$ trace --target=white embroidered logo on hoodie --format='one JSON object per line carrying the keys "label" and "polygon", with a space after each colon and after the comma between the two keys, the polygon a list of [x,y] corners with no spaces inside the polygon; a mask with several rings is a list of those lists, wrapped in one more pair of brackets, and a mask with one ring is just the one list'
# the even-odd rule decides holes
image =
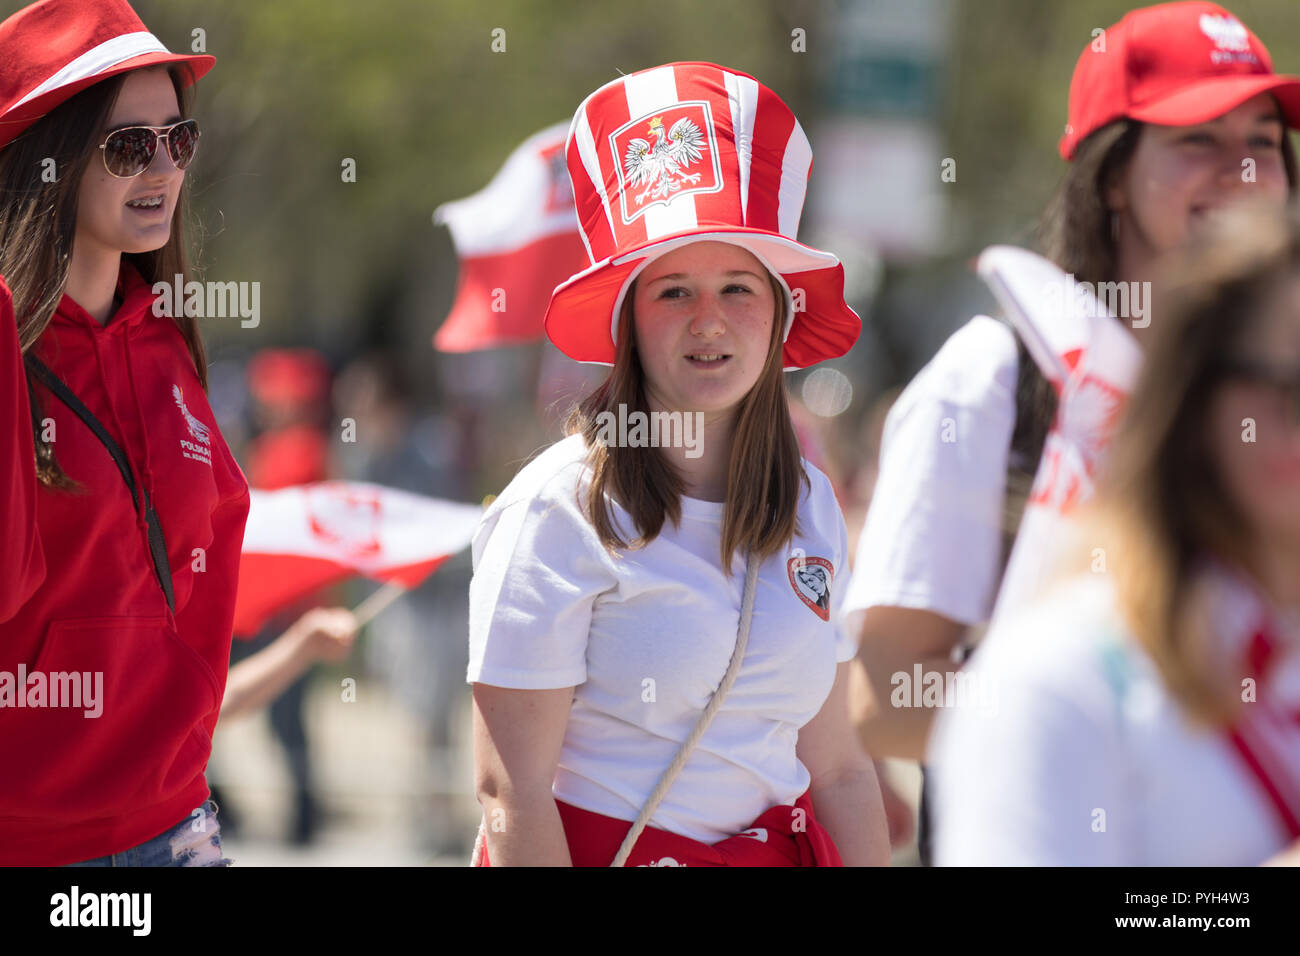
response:
{"label": "white embroidered logo on hoodie", "polygon": [[180,443],[184,457],[211,465],[210,436],[210,428],[191,413],[184,402],[182,389],[174,384],[172,390],[174,400],[186,422],[189,433],[197,442],[191,442],[181,438]]}

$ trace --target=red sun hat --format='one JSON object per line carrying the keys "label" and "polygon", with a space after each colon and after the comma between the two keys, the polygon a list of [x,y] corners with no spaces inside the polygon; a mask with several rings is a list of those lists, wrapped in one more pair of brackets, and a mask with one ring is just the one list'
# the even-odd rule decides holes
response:
{"label": "red sun hat", "polygon": [[782,363],[788,371],[847,353],[860,334],[861,320],[844,301],[844,270],[836,256],[798,243],[796,236],[812,162],[811,147],[795,116],[780,98],[749,75],[709,63],[674,63],[621,77],[593,92],[578,108],[566,140],[566,155],[581,231],[591,265],[554,289],[544,322],[549,339],[565,354],[581,362],[613,364],[618,321],[625,296],[634,279],[652,260],[687,243],[713,240],[737,244],[752,253],[784,286],[787,310]]}
{"label": "red sun hat", "polygon": [[7,145],[46,114],[87,87],[124,72],[150,66],[178,64],[188,66],[187,86],[208,72],[216,61],[211,55],[173,55],[147,28],[125,0],[42,0],[15,13],[0,24],[0,149]]}
{"label": "red sun hat", "polygon": [[1062,157],[1071,160],[1078,146],[1090,133],[1122,117],[1159,125],[1179,126],[1203,123],[1223,115],[1260,93],[1269,92],[1276,97],[1288,127],[1300,128],[1300,78],[1274,74],[1270,56],[1262,42],[1233,15],[1215,3],[1189,0],[1133,10],[1091,42],[1080,56],[1072,78],[1069,100],[1069,122],[1058,146]]}

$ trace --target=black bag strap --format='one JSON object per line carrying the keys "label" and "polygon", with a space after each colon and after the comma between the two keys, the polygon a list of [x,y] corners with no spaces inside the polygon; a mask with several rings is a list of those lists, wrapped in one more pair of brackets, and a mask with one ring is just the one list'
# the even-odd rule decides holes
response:
{"label": "black bag strap", "polygon": [[161,525],[147,492],[141,487],[138,493],[135,480],[124,452],[100,422],[78,397],[39,359],[29,353],[24,358],[27,368],[57,397],[85,423],[106,448],[113,459],[129,490],[134,506],[138,509],[143,501],[143,513],[148,531],[149,545],[155,572],[170,610],[174,613],[175,609],[172,581],[166,546]]}

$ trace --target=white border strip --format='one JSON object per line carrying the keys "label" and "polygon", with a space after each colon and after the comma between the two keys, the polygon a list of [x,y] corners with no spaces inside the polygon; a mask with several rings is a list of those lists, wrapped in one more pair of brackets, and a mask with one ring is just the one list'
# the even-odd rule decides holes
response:
{"label": "white border strip", "polygon": [[[617,242],[609,199],[600,167],[595,143],[584,102],[575,117],[570,137],[576,146],[584,168],[601,199],[605,213],[607,227]],[[579,233],[586,248],[589,261],[594,263],[595,259],[585,224],[579,223]],[[575,200],[578,193],[575,185]]]}
{"label": "white border strip", "polygon": [[20,106],[37,97],[59,88],[102,73],[121,63],[138,56],[150,53],[171,53],[153,34],[144,31],[116,36],[80,55],[23,97],[15,106]]}
{"label": "white border strip", "polygon": [[810,144],[800,124],[796,121],[784,152],[778,198],[778,231],[791,239],[796,239],[813,158]]}
{"label": "white border strip", "polygon": [[750,176],[752,160],[752,138],[756,115],[756,106],[758,95],[758,85],[755,80],[728,72],[724,72],[734,134],[739,174],[739,187],[742,223],[748,225],[748,203]]}

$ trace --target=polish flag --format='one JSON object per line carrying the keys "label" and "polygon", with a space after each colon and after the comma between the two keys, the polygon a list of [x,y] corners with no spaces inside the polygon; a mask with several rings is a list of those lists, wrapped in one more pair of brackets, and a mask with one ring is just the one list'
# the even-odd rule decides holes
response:
{"label": "polish flag", "polygon": [[543,321],[553,289],[589,264],[582,241],[564,152],[568,123],[561,123],[535,134],[516,149],[486,188],[467,198],[441,205],[434,213],[434,222],[448,226],[461,263],[457,294],[450,313],[433,338],[434,347],[445,352],[463,352],[535,341],[543,336]]}
{"label": "polish flag", "polygon": [[468,547],[484,510],[480,507],[425,497],[373,484],[333,481],[294,486],[274,491],[251,490],[251,505],[243,544],[233,633],[254,635],[270,617],[321,588],[355,575],[415,588],[451,556]]}
{"label": "polish flag", "polygon": [[1048,436],[994,610],[994,619],[1034,598],[1057,566],[1055,561],[1074,509],[1093,495],[1096,477],[1140,368],[1142,353],[1131,332],[1107,310],[1086,284],[1078,283],[1045,258],[1017,247],[995,246],[985,250],[977,261],[977,271],[991,289],[1037,365],[1058,394],[1058,409]]}

